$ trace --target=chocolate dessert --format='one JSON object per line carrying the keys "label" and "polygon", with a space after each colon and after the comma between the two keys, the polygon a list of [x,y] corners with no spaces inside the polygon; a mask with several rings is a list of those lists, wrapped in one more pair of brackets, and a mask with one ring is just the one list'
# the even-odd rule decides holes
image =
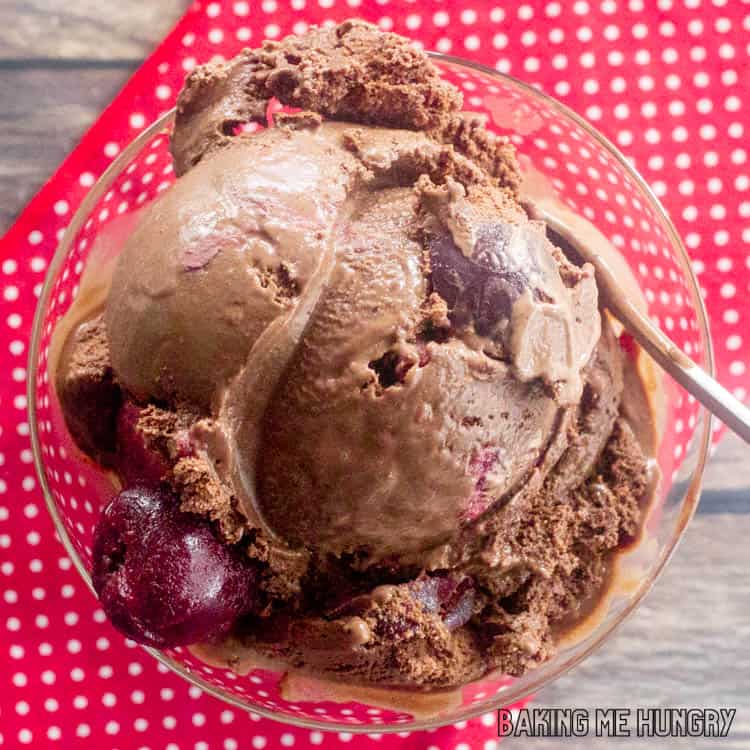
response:
{"label": "chocolate dessert", "polygon": [[[82,450],[118,476],[123,489],[104,510],[95,537],[93,582],[112,623],[134,640],[160,648],[210,642],[230,666],[248,652],[278,660],[288,668],[347,681],[424,690],[462,685],[494,670],[518,676],[552,656],[559,634],[605,593],[614,555],[637,536],[648,499],[647,458],[620,408],[627,358],[600,303],[592,267],[570,260],[519,202],[520,174],[512,145],[461,110],[461,95],[407,39],[354,20],[243,52],[230,62],[200,66],[190,74],[180,95],[171,147],[178,180],[144,212],[120,255],[103,309],[80,325],[65,343],[55,385],[71,433]],[[260,123],[258,133],[241,132],[247,122]],[[288,109],[269,118],[274,101]]]}

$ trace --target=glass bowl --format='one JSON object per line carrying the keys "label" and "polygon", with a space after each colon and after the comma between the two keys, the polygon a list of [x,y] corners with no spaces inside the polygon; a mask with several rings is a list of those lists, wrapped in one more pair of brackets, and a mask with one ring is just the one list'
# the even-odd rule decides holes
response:
{"label": "glass bowl", "polygon": [[[639,544],[620,557],[617,583],[607,601],[576,634],[565,639],[554,658],[519,679],[493,675],[451,693],[436,696],[428,712],[420,702],[407,709],[397,694],[341,693],[330,687],[262,668],[241,676],[203,663],[185,649],[147,650],[175,672],[217,697],[265,716],[301,726],[349,731],[397,731],[433,727],[467,718],[514,702],[544,686],[597,649],[643,598],[669,558],[697,504],[711,430],[709,416],[687,393],[652,367],[643,355],[641,362],[656,399],[660,437],[657,460],[662,477]],[[631,285],[651,316],[681,348],[711,373],[713,366],[707,318],[689,259],[665,211],[639,175],[611,143],[570,110],[534,88],[479,65],[446,56],[433,55],[444,76],[463,90],[466,109],[484,115],[491,130],[508,135],[518,146],[526,185],[545,196],[564,215],[575,214],[599,231],[599,242],[609,242],[624,260],[620,278],[631,277]],[[109,481],[98,468],[80,456],[65,428],[50,376],[52,334],[78,293],[86,268],[105,265],[115,258],[138,213],[174,181],[168,146],[171,111],[142,132],[118,157],[91,190],[72,219],[49,268],[34,322],[29,365],[29,419],[36,468],[57,532],[80,573],[90,587],[91,539],[100,509],[113,492]]]}

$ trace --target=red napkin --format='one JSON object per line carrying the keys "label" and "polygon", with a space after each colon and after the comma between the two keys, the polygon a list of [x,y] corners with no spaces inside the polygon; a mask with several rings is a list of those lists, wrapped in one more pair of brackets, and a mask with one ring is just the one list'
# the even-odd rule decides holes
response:
{"label": "red napkin", "polygon": [[136,74],[1,241],[0,253],[0,584],[4,609],[0,622],[0,744],[8,747],[179,748],[273,748],[359,745],[440,750],[492,750],[497,739],[493,714],[430,733],[361,737],[289,728],[231,708],[185,683],[111,629],[56,539],[34,476],[25,411],[25,371],[28,339],[36,298],[60,234],[87,190],[119,151],[137,132],[173,103],[186,71],[216,55],[230,56],[244,46],[305,29],[307,25],[358,16],[419,40],[425,47],[476,60],[536,84],[583,114],[623,149],[665,203],[694,260],[711,318],[719,378],[745,399],[747,384],[740,298],[750,290],[750,167],[745,146],[748,103],[740,80],[750,64],[750,5],[726,0],[577,0],[573,2],[456,2],[383,0],[267,0],[255,2],[197,2]]}

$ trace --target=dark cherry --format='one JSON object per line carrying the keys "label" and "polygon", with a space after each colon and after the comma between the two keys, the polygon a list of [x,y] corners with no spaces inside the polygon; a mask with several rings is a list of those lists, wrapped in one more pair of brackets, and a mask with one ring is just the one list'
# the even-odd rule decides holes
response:
{"label": "dark cherry", "polygon": [[439,615],[448,629],[453,630],[467,623],[472,616],[475,600],[474,584],[470,578],[454,576],[447,574],[422,578],[406,584],[415,600],[419,602],[423,609],[430,613]]}
{"label": "dark cherry", "polygon": [[208,522],[195,515],[181,512],[175,497],[165,490],[136,485],[121,492],[104,509],[95,532],[93,555],[93,583],[105,611],[115,627],[127,636],[140,643],[159,648],[171,647],[216,639],[226,632],[239,617],[251,611],[255,602],[257,573],[242,552],[217,540]]}
{"label": "dark cherry", "polygon": [[[428,244],[432,271],[431,276],[433,288],[447,303],[451,319],[454,324],[461,326],[473,321],[479,335],[492,335],[500,321],[510,317],[512,306],[529,282],[522,273],[509,268],[508,252],[513,232],[519,230],[511,224],[498,222],[486,224],[478,228],[476,243],[471,257],[467,257],[455,243],[448,231],[431,237]],[[528,257],[516,258],[513,264],[530,269],[534,267],[533,253],[529,251]],[[525,240],[529,243],[542,241],[530,230]],[[523,252],[524,247],[513,247],[514,255]]]}

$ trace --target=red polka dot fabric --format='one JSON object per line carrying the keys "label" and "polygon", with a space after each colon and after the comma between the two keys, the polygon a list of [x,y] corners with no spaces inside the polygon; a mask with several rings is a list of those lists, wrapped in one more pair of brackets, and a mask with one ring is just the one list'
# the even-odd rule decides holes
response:
{"label": "red polka dot fabric", "polygon": [[[3,239],[0,254],[0,593],[2,600],[0,663],[0,745],[117,748],[269,748],[361,745],[459,750],[496,747],[494,714],[427,733],[354,735],[290,728],[227,706],[176,676],[112,629],[55,537],[32,467],[25,389],[29,331],[44,274],[62,232],[88,189],[130,140],[173,102],[187,70],[217,56],[228,57],[247,45],[356,15],[413,38],[425,48],[471,59],[524,80],[570,105],[616,143],[663,201],[691,253],[711,319],[719,376],[741,399],[747,396],[741,301],[750,288],[750,176],[745,145],[746,108],[741,79],[750,59],[750,5],[729,0],[619,0],[515,3],[360,0],[264,0],[260,2],[197,2],[130,82]],[[564,126],[519,100],[520,117],[539,121],[532,134],[514,135],[523,153],[545,169],[564,201],[582,215],[611,225],[608,235],[628,261],[643,287],[650,313],[687,353],[701,357],[696,313],[662,227],[617,161],[603,156],[583,129]],[[163,138],[156,137],[107,193],[79,234],[68,264],[59,272],[47,319],[50,327],[74,297],[89,243],[98,226],[114,221],[167,187],[173,178]],[[37,383],[40,435],[50,482],[82,559],[90,557],[90,531],[98,509],[91,504],[97,477],[70,460],[70,447],[44,436],[57,434],[47,381]],[[695,403],[675,393],[675,426],[660,463],[677,468],[695,424]],[[454,73],[469,108],[491,110],[493,98],[512,99],[513,89],[492,91],[486,77]],[[256,699],[272,703],[279,697],[260,679],[243,687]]]}

